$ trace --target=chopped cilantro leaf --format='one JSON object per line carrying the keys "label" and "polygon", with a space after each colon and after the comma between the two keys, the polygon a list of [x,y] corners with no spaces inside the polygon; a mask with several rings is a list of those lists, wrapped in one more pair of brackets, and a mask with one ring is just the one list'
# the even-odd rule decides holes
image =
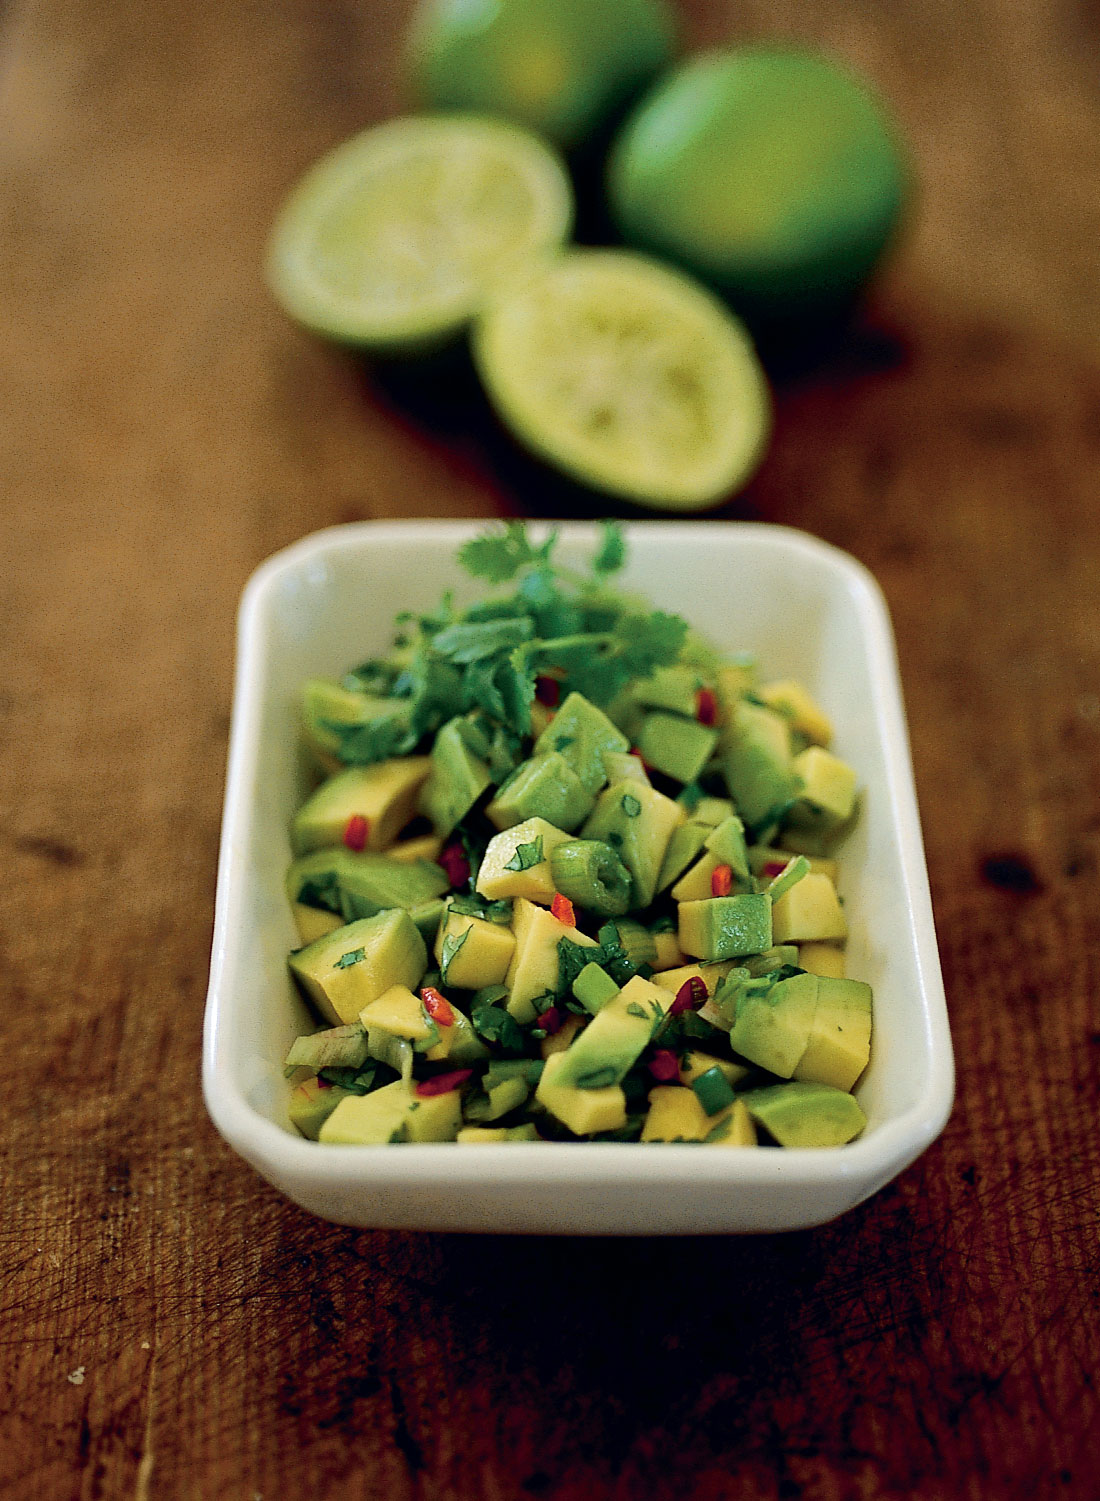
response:
{"label": "chopped cilantro leaf", "polygon": [[529,869],[543,862],[543,839],[540,834],[535,840],[528,843],[518,843],[510,860],[505,864],[504,869],[515,871],[521,871]]}
{"label": "chopped cilantro leaf", "polygon": [[468,939],[472,929],[467,927],[460,935],[448,935],[443,938],[440,967],[441,981],[447,984],[450,964]]}
{"label": "chopped cilantro leaf", "polygon": [[605,520],[600,523],[602,531],[600,546],[592,562],[593,571],[600,575],[605,575],[616,571],[621,568],[625,560],[625,544],[621,527],[614,522]]}
{"label": "chopped cilantro leaf", "polygon": [[626,1013],[630,1015],[644,1020],[647,1019],[647,1014],[644,1008],[636,1002],[630,1002],[626,1008]]}
{"label": "chopped cilantro leaf", "polygon": [[364,960],[366,956],[365,952],[365,948],[362,947],[344,952],[335,962],[335,968],[344,969]]}

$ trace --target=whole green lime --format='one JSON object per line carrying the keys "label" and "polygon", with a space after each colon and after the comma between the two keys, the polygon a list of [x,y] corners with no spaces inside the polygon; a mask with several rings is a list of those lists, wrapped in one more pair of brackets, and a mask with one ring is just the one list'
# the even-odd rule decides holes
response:
{"label": "whole green lime", "polygon": [[868,86],[826,57],[804,50],[761,45],[699,54],[671,73],[638,104],[616,139],[607,170],[611,213],[626,242],[671,258],[713,285],[753,324],[783,324],[791,320],[832,316],[850,303],[875,268],[894,235],[909,193],[910,174],[903,146],[884,108]]}
{"label": "whole green lime", "polygon": [[674,50],[675,21],[666,0],[421,0],[414,14],[408,38],[407,64],[411,87],[421,105],[440,109],[475,111],[503,115],[542,134],[567,151],[579,146],[596,132],[668,63]]}

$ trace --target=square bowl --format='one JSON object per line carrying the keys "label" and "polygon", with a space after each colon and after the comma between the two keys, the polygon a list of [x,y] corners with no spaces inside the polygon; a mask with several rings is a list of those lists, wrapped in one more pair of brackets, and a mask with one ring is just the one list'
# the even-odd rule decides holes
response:
{"label": "square bowl", "polygon": [[[459,544],[484,529],[484,522],[409,522],[361,523],[319,532],[276,554],[259,568],[245,587],[239,614],[238,655],[204,1044],[203,1085],[208,1111],[223,1137],[270,1182],[308,1211],[353,1226],[444,1231],[631,1234],[759,1232],[808,1227],[830,1220],[869,1197],[911,1163],[943,1129],[953,1100],[954,1069],[892,632],[883,597],[870,574],[851,557],[803,533],[771,525],[715,522],[641,523],[627,527],[628,561],[620,583],[704,630],[722,651],[754,653],[767,677],[796,677],[818,698],[836,725],[836,751],[857,769],[863,791],[860,819],[840,851],[839,883],[849,918],[848,971],[873,985],[875,1014],[871,1061],[855,1091],[869,1123],[857,1141],[833,1149],[700,1149],[688,1144],[578,1143],[490,1144],[471,1151],[451,1144],[347,1147],[306,1141],[290,1126],[282,1062],[293,1038],[313,1024],[287,973],[286,955],[298,941],[284,890],[291,816],[305,795],[298,744],[299,687],[308,676],[334,676],[389,645],[397,611],[427,611],[452,585],[460,602],[481,591],[454,563]],[[561,561],[580,561],[593,550],[594,528],[572,523],[559,528]]]}

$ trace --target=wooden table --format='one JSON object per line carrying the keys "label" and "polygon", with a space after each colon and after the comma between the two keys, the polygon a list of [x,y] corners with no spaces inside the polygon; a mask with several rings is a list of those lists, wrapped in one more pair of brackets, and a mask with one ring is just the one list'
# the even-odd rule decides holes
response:
{"label": "wooden table", "polygon": [[322,149],[399,106],[394,69],[406,2],[252,5],[14,0],[3,15],[0,423],[4,571],[1,788],[4,1072],[0,1496],[8,1497],[572,1500],[1100,1496],[1100,1132],[1100,351],[1097,18],[1091,7],[1038,0],[926,0],[922,5],[685,3],[691,41],[776,33],[822,42],[881,82],[914,143],[924,193],[910,237],[859,328],[818,368],[781,383],[776,440],[761,474],[726,513],[803,527],[853,552],[877,573],[895,615],[958,1066],[958,1104],[944,1137],[894,1184],[836,1225],[773,1239],[574,1242],[353,1232],[307,1218],[266,1187],[214,1136],[197,1087],[238,592],[257,561],[308,530],[357,518],[568,511],[577,499],[510,467],[441,402],[414,403],[289,326],[262,290],[257,265],[274,205]]}

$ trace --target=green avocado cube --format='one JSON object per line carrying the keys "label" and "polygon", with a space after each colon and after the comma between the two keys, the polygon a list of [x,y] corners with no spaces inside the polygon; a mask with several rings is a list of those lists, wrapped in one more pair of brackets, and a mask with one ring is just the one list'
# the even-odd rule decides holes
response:
{"label": "green avocado cube", "polygon": [[603,712],[578,692],[571,692],[535,744],[535,755],[546,755],[559,751],[571,766],[585,791],[593,797],[607,781],[601,756],[608,751],[626,751],[630,748],[628,739]]}
{"label": "green avocado cube", "polygon": [[762,952],[772,946],[772,906],[765,893],[739,893],[734,895],[681,902],[679,906],[679,943],[683,952],[705,961],[731,959]]}
{"label": "green avocado cube", "polygon": [[360,1011],[396,984],[415,988],[427,967],[427,950],[422,937],[406,910],[395,908],[346,924],[288,956],[291,972],[321,1014],[335,1025],[357,1021]]}
{"label": "green avocado cube", "polygon": [[497,829],[502,831],[537,816],[565,832],[575,830],[592,809],[594,798],[584,787],[569,761],[561,752],[555,751],[525,760],[502,785],[486,808],[486,814]]}
{"label": "green avocado cube", "polygon": [[449,721],[437,734],[431,753],[431,771],[420,792],[420,810],[430,819],[437,834],[445,837],[470,810],[492,781],[488,766],[470,750],[463,735],[463,726],[460,719],[456,718]]}
{"label": "green avocado cube", "polygon": [[669,1004],[668,992],[639,976],[635,976],[598,1013],[576,1037],[561,1056],[563,1061],[556,1066],[555,1082],[560,1086],[587,1089],[618,1085],[650,1041]]}
{"label": "green avocado cube", "polygon": [[819,980],[815,975],[804,973],[780,981],[763,991],[747,991],[738,998],[735,1021],[730,1033],[730,1045],[737,1054],[783,1078],[791,1078],[809,1044],[817,1001]]}
{"label": "green avocado cube", "polygon": [[747,882],[751,875],[744,825],[741,819],[735,815],[731,815],[718,824],[707,836],[705,842],[706,847],[720,864],[729,865],[734,875]]}
{"label": "green avocado cube", "polygon": [[749,1091],[741,1096],[753,1119],[773,1136],[780,1146],[791,1148],[816,1148],[841,1145],[850,1141],[862,1131],[867,1119],[853,1095],[827,1084],[793,1081]]}
{"label": "green avocado cube", "polygon": [[734,706],[727,725],[723,748],[723,768],[729,790],[739,814],[753,830],[764,828],[783,815],[803,785],[794,768],[789,722],[779,713],[746,700],[740,700]]}
{"label": "green avocado cube", "polygon": [[655,668],[649,676],[635,681],[630,688],[630,694],[635,703],[647,708],[660,709],[693,719],[696,712],[696,695],[701,683],[699,671],[694,667],[680,664]]}
{"label": "green avocado cube", "polygon": [[573,996],[594,1016],[619,994],[620,987],[602,967],[594,962],[589,962],[580,971],[573,983],[572,988]]}
{"label": "green avocado cube", "polygon": [[647,765],[682,783],[694,783],[713,754],[718,742],[718,731],[694,720],[662,712],[654,712],[645,716],[638,739],[638,749]]}
{"label": "green avocado cube", "polygon": [[582,831],[585,838],[602,840],[611,846],[630,872],[633,882],[632,908],[644,908],[652,902],[664,857],[673,832],[685,820],[685,811],[682,806],[653,788],[634,781],[626,781],[603,791]]}
{"label": "green avocado cube", "polygon": [[818,979],[817,999],[807,1046],[793,1072],[795,1079],[828,1084],[846,1091],[852,1088],[869,1061],[873,997],[870,985],[854,979],[821,975]]}

